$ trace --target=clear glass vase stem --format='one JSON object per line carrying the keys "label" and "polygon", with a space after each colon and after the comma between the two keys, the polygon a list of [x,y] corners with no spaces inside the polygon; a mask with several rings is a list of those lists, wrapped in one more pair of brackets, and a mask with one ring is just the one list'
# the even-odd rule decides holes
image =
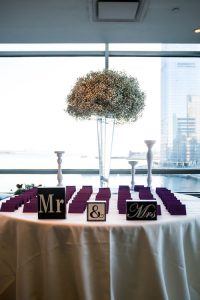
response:
{"label": "clear glass vase stem", "polygon": [[98,117],[100,118],[97,118],[97,128],[98,146],[99,166],[100,183],[100,187],[104,187],[109,185],[110,164],[112,152],[113,137],[114,135],[115,120],[111,118],[102,117]]}

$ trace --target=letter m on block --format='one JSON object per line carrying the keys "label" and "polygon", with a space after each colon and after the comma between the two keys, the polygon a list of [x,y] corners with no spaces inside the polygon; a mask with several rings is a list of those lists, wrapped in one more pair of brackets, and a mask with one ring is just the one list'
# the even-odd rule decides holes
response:
{"label": "letter m on block", "polygon": [[42,213],[54,213],[53,208],[53,194],[49,194],[48,197],[47,202],[43,194],[38,194],[39,200],[39,212]]}
{"label": "letter m on block", "polygon": [[66,212],[65,193],[65,189],[64,187],[46,188],[40,187],[42,188],[38,188],[38,219],[65,219],[66,217]]}

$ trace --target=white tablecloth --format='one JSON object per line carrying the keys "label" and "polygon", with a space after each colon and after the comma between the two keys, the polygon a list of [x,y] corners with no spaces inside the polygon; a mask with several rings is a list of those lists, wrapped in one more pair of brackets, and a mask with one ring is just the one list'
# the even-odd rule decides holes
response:
{"label": "white tablecloth", "polygon": [[0,213],[0,300],[79,300],[147,300],[200,300],[200,199],[189,196],[177,195],[187,207],[187,216],[170,216],[162,205],[162,214],[157,221],[126,221],[126,216],[117,214],[116,207],[116,199],[112,198],[110,209],[106,222],[86,222],[86,214],[68,214],[67,220],[46,220],[38,221],[37,214],[29,213],[24,213],[20,210],[14,213]]}

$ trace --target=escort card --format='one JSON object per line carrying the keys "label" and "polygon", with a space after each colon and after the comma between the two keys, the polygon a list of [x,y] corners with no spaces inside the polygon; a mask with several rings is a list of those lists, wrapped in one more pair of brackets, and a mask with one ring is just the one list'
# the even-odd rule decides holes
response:
{"label": "escort card", "polygon": [[126,220],[157,220],[157,202],[155,201],[151,201],[147,200],[149,201],[126,201]]}
{"label": "escort card", "polygon": [[102,201],[98,202],[97,201],[93,202],[88,202],[87,205],[87,221],[106,221],[106,201]]}
{"label": "escort card", "polygon": [[65,192],[65,188],[63,187],[57,187],[55,188],[38,188],[38,219],[65,219],[66,217],[66,213]]}

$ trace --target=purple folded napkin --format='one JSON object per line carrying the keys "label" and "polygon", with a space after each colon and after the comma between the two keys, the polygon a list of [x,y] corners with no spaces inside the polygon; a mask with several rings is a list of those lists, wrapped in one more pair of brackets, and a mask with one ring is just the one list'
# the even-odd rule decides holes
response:
{"label": "purple folded napkin", "polygon": [[38,212],[38,208],[36,203],[25,203],[23,209],[23,213],[37,213]]}
{"label": "purple folded napkin", "polygon": [[2,203],[0,211],[5,212],[14,212],[16,209],[16,204],[14,203],[9,203],[5,202],[7,203]]}
{"label": "purple folded napkin", "polygon": [[172,205],[174,206],[170,206],[168,209],[169,213],[172,215],[186,215],[186,209],[185,205]]}
{"label": "purple folded napkin", "polygon": [[145,185],[135,185],[134,187],[134,191],[138,192],[145,187],[143,186]]}
{"label": "purple folded napkin", "polygon": [[69,207],[68,212],[69,213],[83,213],[85,209],[83,209],[79,207]]}
{"label": "purple folded napkin", "polygon": [[125,208],[121,208],[117,211],[119,211],[119,214],[126,214],[126,206]]}

